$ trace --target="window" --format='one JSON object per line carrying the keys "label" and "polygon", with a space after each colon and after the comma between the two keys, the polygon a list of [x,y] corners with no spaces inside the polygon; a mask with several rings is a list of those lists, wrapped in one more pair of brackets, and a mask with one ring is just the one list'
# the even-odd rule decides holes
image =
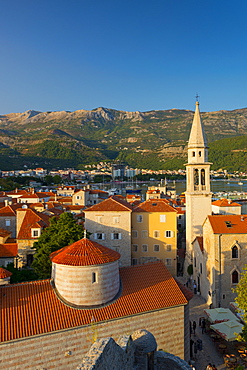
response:
{"label": "window", "polygon": [[77,195],[76,198],[77,200],[81,199],[81,196]]}
{"label": "window", "polygon": [[137,265],[138,263],[138,259],[136,258],[132,258],[132,265]]}
{"label": "window", "polygon": [[137,252],[138,250],[138,245],[134,244],[132,246],[132,252]]}
{"label": "window", "polygon": [[160,222],[166,222],[166,215],[160,215]]}
{"label": "window", "polygon": [[177,217],[180,219],[183,217],[180,215]]}
{"label": "window", "polygon": [[199,157],[201,157],[201,151],[199,151]]}
{"label": "window", "polygon": [[30,267],[34,259],[34,258],[33,254],[27,254],[27,266]]}
{"label": "window", "polygon": [[194,267],[196,267],[196,257],[194,257]]}
{"label": "window", "polygon": [[103,233],[97,232],[99,233],[95,233],[94,235],[94,239],[99,240],[104,240],[105,238],[105,234]]}
{"label": "window", "polygon": [[143,216],[141,215],[137,215],[137,221],[138,223],[142,223],[143,221]]}
{"label": "window", "polygon": [[205,185],[205,171],[203,168],[201,171],[201,185]]}
{"label": "window", "polygon": [[102,223],[102,217],[103,216],[99,215],[97,216],[96,217],[96,222],[101,223]]}
{"label": "window", "polygon": [[155,232],[154,230],[154,237],[156,238],[160,237],[160,232],[156,230]]}
{"label": "window", "polygon": [[172,245],[168,244],[166,246],[166,251],[169,252],[172,250]]}
{"label": "window", "polygon": [[232,273],[232,284],[238,284],[239,280],[239,275],[237,271],[235,269]]}
{"label": "window", "polygon": [[202,263],[200,263],[200,272],[202,275]]}
{"label": "window", "polygon": [[172,259],[171,258],[167,258],[166,260],[165,258],[165,265],[168,266],[172,266]]}
{"label": "window", "polygon": [[32,238],[33,237],[39,237],[40,235],[40,229],[31,229]]}
{"label": "window", "polygon": [[10,226],[10,219],[6,219],[5,222],[5,226]]}
{"label": "window", "polygon": [[115,232],[113,233],[111,233],[111,239],[114,240],[120,240],[121,238],[121,233]]}
{"label": "window", "polygon": [[136,230],[132,230],[132,238],[138,238],[138,231]]}
{"label": "window", "polygon": [[97,274],[94,272],[92,272],[92,284],[97,283]]}
{"label": "window", "polygon": [[147,238],[148,236],[148,231],[146,230],[142,230],[141,233],[141,237],[143,238]]}
{"label": "window", "polygon": [[193,151],[192,154],[193,157],[195,157],[195,151]]}
{"label": "window", "polygon": [[160,248],[161,247],[157,244],[155,244],[154,247],[154,252],[159,252]]}
{"label": "window", "polygon": [[199,185],[199,173],[198,169],[194,169],[194,184],[195,186]]}
{"label": "window", "polygon": [[114,216],[113,219],[113,223],[116,224],[120,222],[120,217],[118,216]]}
{"label": "window", "polygon": [[142,252],[147,252],[148,250],[148,245],[144,244],[142,246]]}
{"label": "window", "polygon": [[173,231],[167,230],[165,232],[165,236],[166,238],[170,238],[173,237]]}
{"label": "window", "polygon": [[235,245],[232,249],[232,258],[238,258],[238,247]]}

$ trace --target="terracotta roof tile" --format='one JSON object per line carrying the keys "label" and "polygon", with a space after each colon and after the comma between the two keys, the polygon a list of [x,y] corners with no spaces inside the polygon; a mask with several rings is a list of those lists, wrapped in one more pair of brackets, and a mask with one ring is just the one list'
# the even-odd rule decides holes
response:
{"label": "terracotta roof tile", "polygon": [[3,279],[11,276],[12,274],[11,272],[3,268],[0,268],[0,279]]}
{"label": "terracotta roof tile", "polygon": [[241,207],[241,205],[229,199],[222,198],[222,199],[212,202],[212,205],[215,205],[221,207]]}
{"label": "terracotta roof tile", "polygon": [[77,266],[82,266],[95,265],[107,263],[115,261],[119,259],[121,255],[117,252],[107,247],[103,246],[96,242],[90,240],[86,238],[84,238],[72,244],[52,253],[50,256],[52,262],[59,264]]}
{"label": "terracotta roof tile", "polygon": [[147,264],[122,268],[120,270],[123,287],[123,291],[121,297],[115,302],[105,307],[97,309],[90,309],[84,310],[74,309],[63,304],[56,296],[50,284],[49,280],[38,281],[6,286],[0,288],[0,298],[1,302],[0,321],[2,324],[0,328],[0,340],[2,342],[63,329],[91,324],[92,315],[96,322],[129,316],[151,311],[187,304],[189,300],[185,296],[172,276],[161,262],[151,264]]}
{"label": "terracotta roof tile", "polygon": [[148,189],[146,193],[149,194],[160,194],[160,190],[158,188],[157,190],[153,189],[149,189],[149,191]]}
{"label": "terracotta roof tile", "polygon": [[90,194],[96,194],[108,196],[109,195],[108,192],[98,189],[91,189],[89,190]]}
{"label": "terracotta roof tile", "polygon": [[27,193],[29,194],[25,194],[19,197],[19,199],[27,199],[32,198],[30,199],[35,198],[36,199],[40,197],[35,193]]}
{"label": "terracotta roof tile", "polygon": [[177,212],[176,209],[169,205],[165,199],[150,199],[140,204],[133,209],[134,212]]}
{"label": "terracotta roof tile", "polygon": [[11,235],[11,232],[7,230],[0,228],[0,237],[5,237]]}
{"label": "terracotta roof tile", "polygon": [[26,213],[22,222],[17,238],[20,239],[38,239],[33,237],[32,236],[31,229],[34,228],[43,228],[49,225],[49,216],[45,214],[41,213],[38,212],[32,209],[22,209],[18,210]]}
{"label": "terracotta roof tile", "polygon": [[9,217],[12,216],[16,216],[16,209],[21,206],[19,205],[15,205],[15,207],[9,205],[7,206],[6,206],[0,209],[0,216],[5,216]]}
{"label": "terracotta roof tile", "polygon": [[18,247],[17,243],[3,243],[5,244],[0,244],[0,257],[16,257],[18,253]]}
{"label": "terracotta roof tile", "polygon": [[208,216],[208,218],[214,233],[217,234],[240,234],[247,233],[247,216],[245,215],[211,215],[213,216]]}
{"label": "terracotta roof tile", "polygon": [[85,210],[85,212],[90,211],[130,211],[132,210],[132,206],[126,201],[116,196],[112,196],[98,204],[92,206]]}

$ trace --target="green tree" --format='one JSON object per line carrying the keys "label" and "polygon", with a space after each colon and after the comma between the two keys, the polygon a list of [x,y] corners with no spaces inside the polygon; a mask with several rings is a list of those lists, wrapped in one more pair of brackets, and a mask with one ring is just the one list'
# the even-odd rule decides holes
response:
{"label": "green tree", "polygon": [[10,280],[11,283],[18,283],[26,281],[35,280],[37,280],[37,276],[34,271],[26,268],[22,268],[22,269],[15,268],[13,263],[9,263],[6,268],[6,269],[12,273]]}
{"label": "green tree", "polygon": [[36,251],[32,265],[32,267],[40,279],[49,278],[51,275],[51,261],[49,257],[51,253],[59,249],[69,245],[75,242],[83,237],[84,233],[82,226],[77,224],[73,217],[72,213],[68,213],[64,212],[66,213],[61,214],[59,218],[53,217],[50,220],[50,225],[43,232],[39,238],[37,242],[35,242],[33,247]]}
{"label": "green tree", "polygon": [[[247,264],[244,269],[244,273],[243,273],[239,282],[235,290],[237,294],[237,296],[235,300],[239,308],[239,309],[243,310],[244,316],[244,321],[247,322]],[[247,324],[245,324],[242,331],[238,337],[238,340],[243,341],[247,341]]]}

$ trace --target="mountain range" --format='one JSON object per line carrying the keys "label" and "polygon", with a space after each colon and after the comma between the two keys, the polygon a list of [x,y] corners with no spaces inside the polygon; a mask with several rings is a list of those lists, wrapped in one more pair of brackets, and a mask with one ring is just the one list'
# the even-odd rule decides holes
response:
{"label": "mountain range", "polygon": [[[30,110],[23,113],[13,113],[0,116],[0,166],[1,170],[22,168],[24,166],[31,168],[38,165],[47,168],[63,168],[67,167],[82,168],[86,164],[102,161],[113,161],[118,159],[133,167],[157,169],[169,169],[182,168],[186,161],[187,143],[193,119],[194,111],[177,109],[163,110],[156,110],[145,112],[129,112],[110,109],[100,107],[92,110],[79,110],[72,112],[65,111],[51,112],[41,112]],[[229,111],[201,112],[201,116],[209,144],[209,160],[214,163],[213,168],[217,169],[221,167],[229,170],[245,170],[247,159],[247,108]]]}

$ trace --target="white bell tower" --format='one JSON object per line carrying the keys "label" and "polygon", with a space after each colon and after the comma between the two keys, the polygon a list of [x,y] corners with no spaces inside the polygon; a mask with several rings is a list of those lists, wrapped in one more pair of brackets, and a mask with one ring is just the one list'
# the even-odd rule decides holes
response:
{"label": "white bell tower", "polygon": [[186,254],[185,267],[192,263],[192,243],[196,236],[202,236],[202,225],[208,215],[210,215],[212,211],[211,200],[212,194],[210,190],[210,163],[208,161],[208,149],[207,142],[200,116],[199,106],[199,102],[196,100],[196,108],[193,121],[188,144],[188,162],[186,165],[186,190],[185,194],[186,204]]}

